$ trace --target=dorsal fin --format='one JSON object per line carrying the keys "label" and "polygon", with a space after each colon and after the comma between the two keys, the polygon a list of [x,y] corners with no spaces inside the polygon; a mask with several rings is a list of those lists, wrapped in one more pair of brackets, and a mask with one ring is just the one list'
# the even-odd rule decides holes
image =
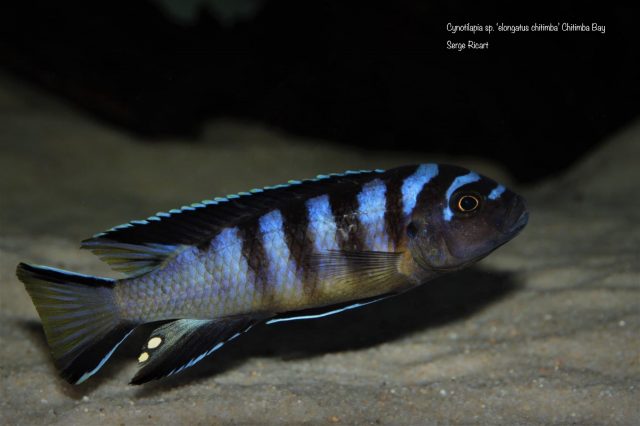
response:
{"label": "dorsal fin", "polygon": [[83,247],[92,249],[92,243],[101,240],[131,244],[192,245],[198,244],[214,236],[220,229],[237,224],[249,217],[254,217],[262,212],[267,213],[270,209],[280,208],[293,201],[302,200],[325,193],[343,186],[359,185],[372,175],[383,173],[383,170],[360,170],[328,175],[320,175],[316,178],[302,181],[290,181],[286,184],[266,187],[210,200],[206,200],[166,212],[160,212],[144,220],[136,220],[117,226],[83,241]]}
{"label": "dorsal fin", "polygon": [[169,258],[180,252],[185,246],[198,245],[214,237],[221,229],[241,223],[249,218],[258,216],[276,208],[285,208],[288,204],[301,201],[333,191],[350,190],[385,172],[378,169],[370,170],[349,171],[327,175],[319,175],[315,178],[302,181],[290,181],[286,184],[271,186],[192,204],[181,208],[159,213],[144,220],[136,220],[113,228],[83,241],[81,247],[92,251],[116,270],[132,275],[140,275],[148,272],[163,264]]}
{"label": "dorsal fin", "polygon": [[187,246],[181,245],[175,245],[151,243],[141,244],[132,244],[124,243],[103,238],[95,238],[89,240],[83,241],[82,247],[90,250],[102,260],[110,265],[114,270],[122,272],[128,275],[129,277],[142,275],[155,269],[162,265],[168,260],[180,253]]}

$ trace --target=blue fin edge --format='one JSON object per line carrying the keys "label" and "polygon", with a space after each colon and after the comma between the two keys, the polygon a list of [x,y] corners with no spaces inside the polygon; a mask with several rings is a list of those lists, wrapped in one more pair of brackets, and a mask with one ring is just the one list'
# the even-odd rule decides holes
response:
{"label": "blue fin edge", "polygon": [[392,296],[390,295],[387,295],[371,300],[364,302],[360,302],[345,306],[341,308],[335,309],[317,314],[307,315],[300,315],[288,317],[274,318],[265,322],[265,324],[269,325],[278,323],[282,322],[302,320],[316,319],[338,314],[345,311],[359,308],[379,301],[387,298]]}
{"label": "blue fin edge", "polygon": [[92,238],[99,238],[107,235],[112,232],[140,225],[145,225],[155,221],[160,221],[164,218],[179,214],[185,211],[192,211],[197,209],[204,208],[210,205],[215,205],[250,196],[256,193],[299,185],[308,182],[316,182],[333,177],[337,177],[367,173],[385,173],[383,169],[366,170],[348,170],[342,173],[333,173],[326,175],[317,175],[316,178],[302,180],[290,180],[285,184],[281,184],[252,189],[247,192],[239,192],[235,194],[230,194],[225,197],[217,197],[212,200],[208,199],[188,205],[183,206],[178,209],[172,209],[167,212],[159,212],[142,220],[135,220],[119,225],[113,227],[105,231],[93,235]]}

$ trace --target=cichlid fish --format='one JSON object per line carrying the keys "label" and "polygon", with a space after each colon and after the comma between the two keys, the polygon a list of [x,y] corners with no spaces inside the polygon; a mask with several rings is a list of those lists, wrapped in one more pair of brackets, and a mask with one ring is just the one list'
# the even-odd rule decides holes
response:
{"label": "cichlid fish", "polygon": [[[197,203],[112,228],[82,242],[82,248],[89,249],[127,277],[120,279],[99,278],[42,266],[19,264],[16,275],[25,285],[40,316],[54,358],[65,379],[78,385],[97,372],[137,325],[158,322],[142,348],[138,360],[140,368],[131,383],[138,384],[183,371],[257,324],[316,318],[355,308],[404,292],[439,275],[471,265],[517,235],[527,223],[528,216],[523,198],[492,180],[457,166],[425,164],[388,170],[350,171],[259,189]],[[314,315],[299,311],[327,306],[325,312]]]}

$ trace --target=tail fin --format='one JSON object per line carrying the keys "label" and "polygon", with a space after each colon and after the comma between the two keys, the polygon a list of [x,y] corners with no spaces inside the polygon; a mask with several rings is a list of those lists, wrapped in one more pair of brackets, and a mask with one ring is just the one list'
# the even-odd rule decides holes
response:
{"label": "tail fin", "polygon": [[40,316],[47,339],[57,366],[66,380],[74,384],[82,383],[98,371],[132,331],[136,324],[125,322],[119,316],[113,294],[114,280],[78,274],[57,269],[20,263],[17,268],[17,276],[24,284]]}

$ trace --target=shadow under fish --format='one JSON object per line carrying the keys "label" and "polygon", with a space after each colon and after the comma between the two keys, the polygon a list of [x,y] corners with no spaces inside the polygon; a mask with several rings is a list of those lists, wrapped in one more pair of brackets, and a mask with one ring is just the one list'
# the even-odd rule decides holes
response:
{"label": "shadow under fish", "polygon": [[323,317],[359,308],[404,292],[442,275],[471,265],[517,235],[527,223],[528,215],[523,198],[492,180],[457,166],[427,164],[372,171],[350,171],[259,189],[205,201],[122,225],[83,241],[82,245],[128,276],[122,279],[99,278],[42,266],[19,264],[17,274],[29,293],[40,316],[54,358],[65,379],[78,385],[96,373],[137,326],[155,323],[137,359],[141,367],[130,383],[137,384],[182,372],[258,324],[274,325]]}

